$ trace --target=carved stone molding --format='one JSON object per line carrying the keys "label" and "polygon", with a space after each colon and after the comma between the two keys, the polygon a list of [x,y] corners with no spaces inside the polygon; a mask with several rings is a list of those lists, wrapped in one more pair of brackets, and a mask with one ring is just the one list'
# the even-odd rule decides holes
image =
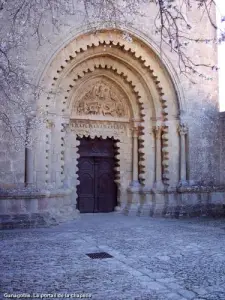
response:
{"label": "carved stone molding", "polygon": [[85,136],[92,135],[105,137],[109,137],[120,138],[123,136],[130,136],[130,127],[128,123],[111,122],[107,121],[103,121],[83,120],[71,120],[70,124],[70,128],[73,132],[74,130],[78,136]]}

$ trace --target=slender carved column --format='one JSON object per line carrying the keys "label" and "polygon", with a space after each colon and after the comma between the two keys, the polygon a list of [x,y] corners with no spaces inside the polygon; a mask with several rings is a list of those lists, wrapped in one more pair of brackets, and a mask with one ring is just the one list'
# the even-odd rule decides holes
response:
{"label": "slender carved column", "polygon": [[133,129],[133,134],[132,139],[133,137],[132,152],[132,180],[127,190],[128,194],[127,197],[128,195],[127,203],[124,209],[124,213],[127,214],[133,214],[131,213],[137,214],[138,210],[139,200],[139,193],[141,186],[138,179],[138,127],[135,123]]}
{"label": "slender carved column", "polygon": [[69,120],[64,119],[62,123],[61,122],[62,127],[61,134],[61,146],[60,161],[61,167],[60,165],[61,177],[61,181],[63,185],[64,188],[69,186],[69,178],[70,168],[67,164],[71,164],[69,160],[70,160],[70,150],[69,141],[71,138],[70,133],[71,135],[71,131],[70,124]]}
{"label": "slender carved column", "polygon": [[134,127],[133,132],[133,171],[132,169],[133,173],[132,180],[133,178],[133,183],[139,183],[138,180],[138,128],[136,127]]}
{"label": "slender carved column", "polygon": [[154,128],[156,143],[156,175],[155,188],[160,190],[165,188],[164,187],[162,180],[162,144],[161,140],[162,132],[162,126],[157,126]]}
{"label": "slender carved column", "polygon": [[138,136],[139,130],[138,125],[134,124],[133,130],[132,141],[133,139],[132,146],[132,180],[128,189],[135,189],[133,190],[139,189],[140,185],[138,175]]}
{"label": "slender carved column", "polygon": [[139,129],[138,124],[135,120],[134,122],[133,131],[133,137],[132,135],[133,140],[132,149],[132,181],[130,185],[129,189],[138,190],[139,190],[140,186],[138,174],[138,141]]}
{"label": "slender carved column", "polygon": [[178,128],[178,131],[180,135],[181,140],[180,141],[180,175],[180,179],[181,183],[186,183],[187,178],[186,169],[187,160],[186,157],[185,141],[185,137],[187,134],[188,130],[186,125],[184,124],[180,124]]}
{"label": "slender carved column", "polygon": [[25,182],[26,186],[33,184],[33,150],[27,147],[25,149]]}
{"label": "slender carved column", "polygon": [[31,133],[31,123],[33,119],[35,116],[35,112],[31,112],[31,113],[27,120],[26,127],[26,136],[25,155],[25,186],[29,186],[29,185],[33,184],[33,152],[31,143],[30,139]]}

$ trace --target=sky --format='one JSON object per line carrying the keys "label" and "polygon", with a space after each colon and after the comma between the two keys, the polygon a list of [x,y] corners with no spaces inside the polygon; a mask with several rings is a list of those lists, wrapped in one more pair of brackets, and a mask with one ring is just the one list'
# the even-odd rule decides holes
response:
{"label": "sky", "polygon": [[[219,70],[219,97],[220,107],[220,111],[225,111],[225,42],[223,42],[218,48],[218,64],[220,69]],[[217,0],[217,3],[219,11],[217,15],[218,16],[217,21],[218,19],[218,26],[221,26],[221,15],[225,16],[225,0]],[[222,25],[225,30],[225,22],[223,22]]]}

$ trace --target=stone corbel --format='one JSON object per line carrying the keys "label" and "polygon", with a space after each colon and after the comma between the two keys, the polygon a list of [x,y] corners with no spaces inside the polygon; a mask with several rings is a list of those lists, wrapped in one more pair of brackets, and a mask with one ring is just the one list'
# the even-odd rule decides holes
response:
{"label": "stone corbel", "polygon": [[186,137],[188,133],[188,128],[186,124],[184,123],[180,123],[178,126],[178,130],[180,137],[180,184],[183,185],[187,185],[187,170],[186,172],[187,167],[187,163],[186,148]]}

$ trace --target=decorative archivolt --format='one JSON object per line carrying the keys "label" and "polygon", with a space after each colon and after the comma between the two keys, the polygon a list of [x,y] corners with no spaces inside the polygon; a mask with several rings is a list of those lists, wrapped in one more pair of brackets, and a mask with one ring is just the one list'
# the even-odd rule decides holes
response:
{"label": "decorative archivolt", "polygon": [[[108,50],[104,53],[104,57],[115,48],[119,57],[119,52],[124,53],[121,54],[124,59],[129,58],[124,65],[133,59],[133,63],[139,63],[145,70],[144,72],[148,71],[151,78],[148,83],[154,82],[155,87],[159,98],[160,98],[164,121],[167,121],[168,110],[167,99],[171,99],[172,103],[176,97],[176,95],[171,93],[171,87],[165,78],[165,74],[157,61],[155,56],[146,47],[135,40],[131,43],[128,42],[122,39],[122,36],[119,31],[107,32],[108,31],[93,35],[85,35],[79,38],[75,41],[70,45],[64,49],[62,60],[60,60],[60,65],[54,75],[52,85],[54,86],[59,78],[66,76],[66,72],[71,68],[75,67],[72,63],[79,61],[80,56],[84,58],[87,70],[92,70],[93,66],[102,65],[103,56],[102,55],[103,50]],[[103,44],[106,44],[106,49],[100,50],[101,58],[91,57],[94,63],[88,64],[88,56],[84,57],[88,52],[93,55],[98,48],[103,48]],[[77,68],[78,72],[77,74],[78,78],[84,76],[82,68]],[[131,80],[132,84],[136,90],[141,90],[140,83],[137,84]],[[164,92],[163,93],[162,82],[167,92],[167,96],[166,99],[163,98]],[[156,69],[159,73],[159,77],[155,75]],[[121,61],[120,67],[124,64]],[[115,58],[114,63],[117,63]]]}
{"label": "decorative archivolt", "polygon": [[[149,132],[150,128],[150,117],[151,109],[146,97],[144,101],[145,103],[145,110],[139,102],[138,93],[134,91],[130,83],[126,81],[127,77],[118,74],[113,70],[108,68],[104,69],[99,68],[92,71],[94,72],[85,72],[83,78],[76,79],[76,83],[74,87],[70,92],[68,89],[68,97],[70,94],[73,98],[71,102],[80,101],[78,96],[83,89],[83,87],[91,85],[98,86],[98,82],[105,82],[110,89],[106,88],[106,92],[105,97],[109,97],[116,98],[110,100],[116,102],[112,105],[118,104],[119,106],[123,105],[124,109],[124,115],[119,114],[119,115],[113,117],[111,116],[92,116],[87,118],[87,116],[82,116],[82,118],[90,120],[110,120],[114,122],[124,122],[129,123],[132,128],[134,120],[139,123],[141,127],[139,133],[139,139],[140,145],[139,152],[140,162],[139,160],[140,170],[140,178],[144,180],[145,178],[145,171],[147,160],[147,154],[146,147],[144,147],[145,141],[144,137],[145,133]],[[108,136],[117,136],[118,129],[114,128],[112,135],[112,130],[108,130],[108,124],[104,130],[108,131]],[[72,119],[81,119],[81,116],[76,116],[72,115]],[[126,131],[126,134],[130,135],[132,131]],[[85,132],[90,130],[86,129],[83,129]],[[95,128],[94,133],[99,129]],[[110,78],[110,80],[106,80],[106,78]],[[91,87],[91,91],[94,91]],[[97,88],[94,88],[95,93],[96,89]],[[104,131],[102,129],[100,132]],[[78,87],[78,90],[75,89]],[[120,137],[121,139],[121,132]]]}
{"label": "decorative archivolt", "polygon": [[[89,78],[97,76],[100,74],[104,74],[116,81],[122,84],[123,88],[127,87],[131,109],[134,115],[133,116],[138,121],[140,126],[139,147],[139,154],[140,178],[144,180],[145,179],[146,169],[150,162],[149,151],[149,141],[144,137],[148,136],[151,131],[151,124],[155,122],[155,118],[154,107],[151,103],[150,99],[151,95],[146,92],[141,84],[141,80],[137,78],[137,74],[133,74],[128,68],[111,59],[103,57],[105,59],[96,59],[91,62],[96,65],[88,69],[92,63],[85,64],[85,62],[79,65],[79,70],[82,70],[83,76],[77,76],[77,71],[76,69],[71,73],[70,80],[68,80],[65,90],[67,91],[65,96],[69,103],[72,96],[72,102],[78,100],[78,95],[81,93],[76,91],[77,87],[82,91],[82,88],[88,84]],[[167,166],[167,158],[164,154],[165,164],[164,162],[165,170]],[[155,98],[158,97],[156,93]],[[133,85],[135,81],[136,85]],[[165,136],[165,130],[164,132],[164,138]]]}
{"label": "decorative archivolt", "polygon": [[[62,73],[60,78],[55,78],[54,85],[59,85],[63,78],[67,78],[68,85],[64,90],[70,91],[74,86],[76,81],[85,76],[86,73],[93,72],[97,69],[110,69],[114,71],[119,75],[123,77],[125,81],[129,83],[133,88],[134,91],[138,93],[139,103],[143,103],[146,96],[146,91],[149,91],[147,96],[149,103],[154,103],[152,109],[156,110],[156,115],[160,118],[162,113],[166,122],[168,113],[167,109],[166,100],[163,99],[163,94],[162,89],[158,86],[158,82],[152,74],[136,60],[125,53],[120,49],[112,48],[103,56],[104,47],[100,46],[101,49],[88,49],[87,52],[90,56],[83,52],[78,56],[77,56],[75,61],[69,65],[67,71]],[[69,74],[72,73],[73,77]],[[69,81],[68,78],[72,78]]]}
{"label": "decorative archivolt", "polygon": [[[168,79],[163,78],[165,74],[160,67],[159,61],[156,59],[156,55],[148,48],[142,43],[132,36],[133,40],[134,41],[130,42],[123,38],[122,32],[119,30],[107,30],[103,31],[100,31],[94,34],[88,34],[82,35],[77,38],[67,46],[61,54],[61,59],[57,60],[52,65],[57,71],[53,79],[53,84],[55,79],[59,78],[60,74],[68,65],[75,58],[81,53],[84,52],[93,47],[97,47],[101,45],[116,46],[126,52],[128,52],[133,55],[134,58],[139,60],[143,66],[145,66],[150,72],[158,87],[162,95],[163,93],[162,83],[167,91],[167,96],[171,91],[171,86],[169,86]],[[156,70],[158,71],[156,75]]]}
{"label": "decorative archivolt", "polygon": [[[79,37],[64,49],[51,64],[51,70],[56,70],[53,74],[51,83],[52,91],[65,79],[68,84],[65,97],[62,104],[66,103],[70,93],[77,84],[81,78],[85,77],[87,73],[93,73],[99,68],[109,69],[118,74],[128,83],[133,87],[134,93],[137,93],[138,102],[139,100],[143,128],[148,119],[143,114],[149,100],[151,94],[154,90],[153,102],[158,112],[155,117],[160,118],[163,129],[162,137],[163,143],[163,154],[164,178],[168,179],[168,161],[169,155],[168,140],[169,140],[167,119],[168,121],[168,115],[174,117],[176,110],[168,111],[168,100],[174,108],[174,100],[176,96],[171,84],[153,53],[139,41],[135,40],[131,43],[122,39],[121,31],[110,32],[105,31],[94,35],[90,34]],[[110,100],[107,105],[102,104],[94,89],[91,89],[75,104],[74,111],[77,116],[94,116],[95,113],[104,117],[117,117],[122,118],[123,107],[119,105],[120,102],[117,97],[113,107],[112,97],[108,97]],[[102,49],[104,45],[110,49],[113,48],[121,56],[118,60],[108,57],[104,53]],[[89,106],[90,102],[89,97],[94,94],[98,98],[94,106]],[[74,73],[74,80],[68,79],[68,72]],[[140,74],[133,66],[140,66],[139,70],[143,69]],[[165,99],[162,84],[167,93],[167,97]],[[97,57],[94,52],[98,49],[100,51]],[[120,110],[115,110],[118,104]],[[49,96],[47,100],[51,100],[51,96]],[[143,149],[143,153],[147,151],[147,149]],[[154,74],[157,69],[158,75]]]}
{"label": "decorative archivolt", "polygon": [[[141,176],[144,180],[145,175],[144,174],[147,162],[146,159],[146,155],[149,151],[147,145],[145,145],[146,141],[144,138],[149,132],[149,123],[150,119],[154,121],[155,114],[154,113],[154,106],[150,107],[150,101],[151,94],[147,92],[147,87],[142,86],[145,84],[138,75],[138,72],[132,72],[132,70],[125,65],[117,61],[107,57],[102,58],[96,58],[92,60],[85,61],[75,68],[73,70],[70,74],[70,78],[66,77],[67,86],[63,89],[66,90],[65,101],[64,100],[65,105],[73,94],[77,86],[81,86],[80,81],[85,78],[92,73],[93,77],[97,70],[101,70],[105,72],[112,72],[116,74],[124,80],[124,83],[128,84],[136,95],[136,101],[139,101],[141,119],[139,120],[141,124],[142,128],[142,132],[139,139],[140,143],[139,153],[140,155],[140,168]],[[167,170],[168,166],[168,152],[166,147],[168,138],[167,137],[168,132],[166,127],[164,127],[162,138],[165,141],[163,145],[163,164],[165,172],[165,176],[169,174]],[[152,85],[150,76],[148,84],[152,87],[151,92],[153,93],[154,99],[158,103],[157,108],[159,111],[158,117],[162,116],[161,115],[160,111],[165,110],[164,101],[160,98],[159,91]],[[162,107],[160,101],[162,100]],[[149,78],[145,78],[146,80]],[[61,110],[65,110],[64,108]]]}
{"label": "decorative archivolt", "polygon": [[[128,102],[133,102],[129,104],[134,112],[134,116],[138,105],[141,111],[143,108],[140,106],[144,105],[144,107],[150,109],[149,112],[150,113],[149,118],[155,116],[154,106],[151,106],[151,101],[149,101],[151,94],[147,95],[141,88],[141,83],[138,79],[134,80],[135,76],[130,72],[115,62],[113,64],[113,60],[103,59],[99,64],[95,65],[93,60],[93,68],[89,69],[85,63],[78,67],[83,71],[83,76],[77,76],[76,68],[70,75],[70,80],[64,88],[66,91],[64,98],[66,101],[67,105],[70,105],[70,101],[74,101],[73,98],[74,94],[74,90],[76,90],[77,86],[82,86],[82,80],[90,76],[96,76],[105,74],[108,77],[112,77],[116,79],[114,80],[118,82],[120,81],[123,87],[127,87],[129,98]],[[141,112],[144,118],[144,111]],[[134,97],[135,100],[131,101]],[[127,98],[124,95],[123,98]],[[77,91],[75,94],[77,95]]]}

